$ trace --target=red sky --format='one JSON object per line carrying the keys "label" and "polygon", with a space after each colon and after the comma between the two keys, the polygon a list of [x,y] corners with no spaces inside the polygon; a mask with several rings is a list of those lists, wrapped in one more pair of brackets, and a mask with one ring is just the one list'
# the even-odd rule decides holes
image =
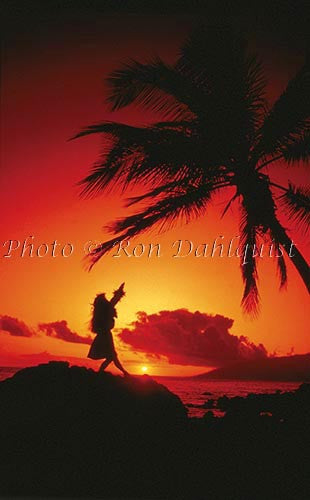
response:
{"label": "red sky", "polygon": [[[101,229],[103,225],[124,214],[123,196],[117,192],[90,200],[79,199],[76,183],[85,176],[98,155],[101,139],[93,137],[67,142],[69,138],[86,125],[108,119],[143,125],[160,117],[133,108],[112,114],[108,112],[104,102],[104,77],[120,63],[131,57],[144,60],[156,53],[171,63],[176,59],[177,50],[189,29],[189,22],[183,17],[176,23],[174,18],[107,17],[99,23],[73,25],[45,37],[38,28],[31,34],[30,30],[11,37],[4,49],[2,87],[2,138],[0,179],[1,239],[0,253],[1,279],[1,314],[17,318],[36,330],[36,324],[66,320],[70,329],[82,336],[89,335],[90,304],[97,293],[104,291],[109,295],[124,280],[127,294],[118,307],[117,328],[125,328],[133,321],[138,310],[152,315],[160,311],[184,309],[225,316],[234,320],[230,332],[237,336],[245,335],[255,344],[263,344],[270,353],[286,354],[293,346],[296,353],[309,352],[310,342],[306,319],[308,297],[304,286],[292,265],[288,263],[289,277],[288,290],[279,293],[274,262],[270,258],[262,259],[260,270],[261,313],[257,320],[250,320],[241,313],[242,283],[237,259],[219,258],[198,259],[190,256],[185,259],[172,258],[172,243],[176,240],[191,240],[195,245],[206,242],[211,244],[217,236],[224,235],[224,243],[239,234],[237,206],[221,220],[220,216],[230,193],[216,200],[207,217],[160,235],[155,232],[137,239],[134,243],[161,243],[161,258],[122,258],[104,257],[89,274],[82,267],[83,245],[89,239],[104,240],[107,235]],[[84,360],[89,345],[68,342],[41,334],[28,337],[13,336],[3,331],[1,335],[0,364],[11,365],[42,361],[52,356],[79,358],[95,367],[97,363]],[[303,51],[291,51],[277,43],[271,49],[254,36],[251,44],[257,46],[264,60],[267,74],[272,82],[268,90],[270,101],[279,93],[303,62]],[[149,359],[117,340],[121,358],[131,371],[139,373],[143,365],[147,365],[150,374],[190,374],[204,371],[206,366],[169,364],[166,360]],[[35,251],[42,242],[50,244],[56,239],[62,246],[69,242],[74,245],[73,253],[69,258],[48,256],[40,258],[21,257],[17,250],[12,258],[4,258],[4,241],[17,238],[21,243],[32,234]],[[282,181],[288,178],[300,181],[305,180],[305,169],[301,166],[295,172],[279,167],[273,177]],[[309,255],[305,238],[293,231],[291,237],[305,255]],[[125,194],[131,196],[136,190]]]}

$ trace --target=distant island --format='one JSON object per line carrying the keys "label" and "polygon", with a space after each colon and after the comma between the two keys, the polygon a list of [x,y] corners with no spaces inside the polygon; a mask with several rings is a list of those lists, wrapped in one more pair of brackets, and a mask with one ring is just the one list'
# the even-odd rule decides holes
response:
{"label": "distant island", "polygon": [[262,359],[241,361],[231,363],[224,366],[202,374],[191,377],[192,379],[201,380],[251,380],[274,381],[310,381],[310,353],[300,355],[295,355],[280,357],[270,357]]}

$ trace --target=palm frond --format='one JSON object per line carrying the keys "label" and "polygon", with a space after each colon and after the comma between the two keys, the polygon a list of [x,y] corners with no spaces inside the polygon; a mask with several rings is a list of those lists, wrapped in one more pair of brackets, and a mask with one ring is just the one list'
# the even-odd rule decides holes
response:
{"label": "palm frond", "polygon": [[287,233],[284,227],[281,225],[276,216],[274,216],[270,221],[270,232],[271,236],[276,243],[280,246],[281,244],[281,249],[284,250],[298,271],[300,276],[304,283],[309,293],[310,293],[310,268],[308,263],[303,256],[295,245],[292,255],[291,250],[293,242]]}
{"label": "palm frond", "polygon": [[119,123],[111,121],[106,121],[101,123],[90,125],[84,128],[70,139],[71,140],[85,136],[93,134],[101,133],[110,134],[113,136],[118,136],[118,134],[130,134],[138,128],[136,127],[122,123]]}
{"label": "palm frond", "polygon": [[281,240],[278,228],[282,227],[274,215],[274,221],[276,221],[276,225],[271,221],[269,232],[270,241],[273,246],[273,254],[276,261],[277,267],[277,271],[280,281],[280,289],[285,288],[287,284],[287,269],[285,260],[283,256],[283,252],[284,248],[281,244],[280,240]]}
{"label": "palm frond", "polygon": [[240,195],[236,192],[230,199],[228,203],[226,205],[222,213],[221,218],[223,218],[232,204],[239,196]]}
{"label": "palm frond", "polygon": [[309,229],[310,225],[310,187],[297,187],[292,184],[290,184],[287,192],[283,194],[280,198],[286,210],[288,217],[295,221],[306,233]]}
{"label": "palm frond", "polygon": [[212,144],[208,149],[197,133],[194,125],[189,122],[176,123],[174,128],[170,122],[155,124],[149,127],[136,127],[118,123],[106,122],[86,128],[78,136],[102,132],[105,136],[105,140],[102,155],[93,167],[91,173],[78,184],[85,186],[82,192],[83,195],[97,195],[108,187],[116,184],[124,190],[131,184],[144,183],[151,183],[156,186],[175,180],[181,181],[185,177],[189,175],[193,178],[205,177],[214,178],[224,173],[225,169],[221,167],[221,157]]}
{"label": "palm frond", "polygon": [[201,112],[201,103],[205,98],[204,94],[184,75],[183,75],[173,67],[166,64],[159,58],[147,63],[143,64],[134,60],[115,71],[107,78],[108,92],[107,100],[111,105],[113,110],[120,109],[133,103],[139,104],[145,107],[161,113],[165,117],[169,116],[174,119],[192,119],[195,114]]}
{"label": "palm frond", "polygon": [[166,183],[168,184],[161,185],[141,195],[127,198],[126,203],[126,207],[129,207],[133,205],[141,202],[148,198],[155,198],[160,195],[164,193],[166,194],[172,192],[179,186],[184,183],[188,181],[188,177],[187,179],[182,179],[182,181],[173,181]]}
{"label": "palm frond", "polygon": [[89,270],[104,255],[114,247],[116,243],[127,240],[137,235],[148,231],[156,225],[160,224],[159,232],[167,229],[176,223],[180,219],[188,223],[192,218],[199,217],[205,213],[206,207],[217,188],[210,183],[199,187],[191,186],[182,187],[178,186],[169,193],[169,197],[165,197],[154,204],[151,205],[141,212],[116,221],[106,228],[118,236],[101,244],[90,254],[86,258],[90,262]]}
{"label": "palm frond", "polygon": [[277,260],[277,267],[278,273],[280,280],[280,289],[285,288],[287,284],[287,269],[284,257],[282,256],[284,255],[280,255],[275,257]]}
{"label": "palm frond", "polygon": [[255,254],[255,249],[257,245],[257,227],[253,224],[244,204],[243,203],[240,227],[240,239],[241,247],[243,250],[243,256],[241,256],[240,265],[243,281],[245,286],[241,303],[244,312],[252,317],[256,317],[259,312],[259,303],[260,299],[257,285],[258,277]]}
{"label": "palm frond", "polygon": [[187,175],[179,179],[167,183],[159,186],[141,195],[133,197],[127,198],[126,205],[128,207],[141,202],[149,198],[155,198],[159,196],[168,196],[181,194],[187,191],[196,189],[200,190],[200,189],[203,184],[206,189],[217,189],[220,187],[225,187],[230,185],[230,181],[224,177],[220,177],[206,180],[205,178],[200,175],[196,178],[193,172],[191,175]]}
{"label": "palm frond", "polygon": [[294,162],[310,162],[310,119],[309,121],[309,128],[299,135],[294,137],[281,149],[282,155],[286,161],[290,164]]}
{"label": "palm frond", "polygon": [[261,128],[260,133],[260,139],[257,144],[256,151],[257,156],[268,155],[275,155],[288,145],[295,136],[302,134],[309,128],[310,106],[310,66],[308,61],[288,84],[285,90],[275,103],[267,115]]}

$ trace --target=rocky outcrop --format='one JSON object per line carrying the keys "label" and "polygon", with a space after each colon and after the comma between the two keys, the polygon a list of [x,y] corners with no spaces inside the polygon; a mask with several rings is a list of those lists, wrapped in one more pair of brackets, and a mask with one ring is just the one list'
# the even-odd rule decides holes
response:
{"label": "rocky outcrop", "polygon": [[222,398],[218,403],[225,413],[224,418],[216,418],[209,411],[203,419],[188,419],[185,409],[179,398],[148,377],[116,377],[108,373],[99,374],[87,368],[71,367],[66,363],[53,362],[48,364],[22,370],[0,384],[0,497],[75,498],[128,499],[203,500],[259,500],[263,498],[275,500],[308,500],[310,491],[309,460],[310,438],[310,396],[309,385],[304,384],[296,392],[268,395],[250,395],[245,398]]}
{"label": "rocky outcrop", "polygon": [[[153,483],[158,471],[162,471],[162,457],[172,456],[177,460],[176,437],[186,425],[187,417],[186,410],[179,398],[147,376],[122,378],[108,373],[97,373],[90,369],[68,365],[63,362],[51,362],[47,364],[21,370],[12,377],[0,383],[0,400],[1,456],[4,474],[0,486],[1,494],[51,496],[55,495],[114,496],[127,495],[132,496],[144,494],[149,482]],[[161,481],[157,481],[159,490]]]}

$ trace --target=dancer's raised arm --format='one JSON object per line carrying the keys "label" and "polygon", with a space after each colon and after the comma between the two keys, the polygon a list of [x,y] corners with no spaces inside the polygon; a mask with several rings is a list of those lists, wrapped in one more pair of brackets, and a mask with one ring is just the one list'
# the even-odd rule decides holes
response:
{"label": "dancer's raised arm", "polygon": [[118,289],[114,291],[113,295],[110,301],[110,303],[114,306],[118,303],[121,298],[125,295],[124,287],[125,283],[122,283]]}

